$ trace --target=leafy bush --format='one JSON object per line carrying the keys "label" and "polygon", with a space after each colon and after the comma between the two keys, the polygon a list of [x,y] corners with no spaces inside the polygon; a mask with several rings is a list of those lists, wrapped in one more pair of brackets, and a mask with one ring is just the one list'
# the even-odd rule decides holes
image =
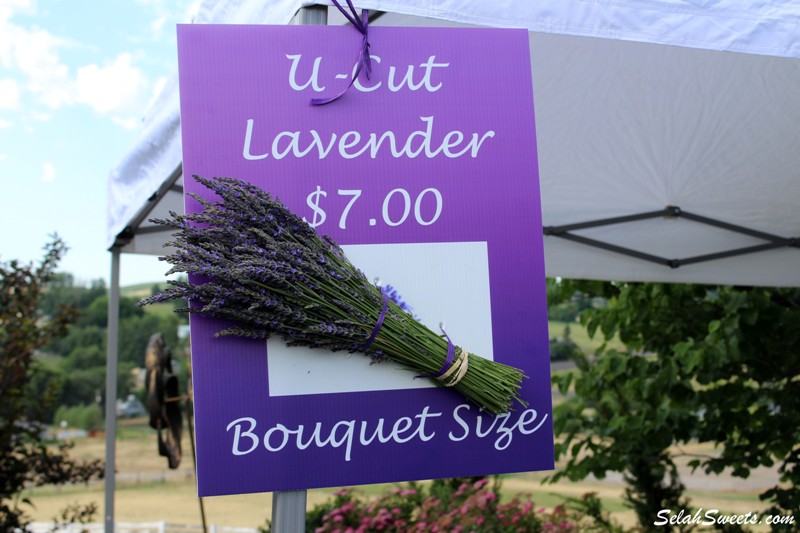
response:
{"label": "leafy bush", "polygon": [[54,424],[59,424],[63,421],[66,421],[69,427],[87,430],[97,429],[103,427],[103,416],[100,406],[96,404],[88,404],[69,407],[63,405],[57,409],[53,418]]}
{"label": "leafy bush", "polygon": [[[22,530],[29,519],[25,508],[33,504],[21,494],[28,488],[50,484],[79,483],[102,477],[105,468],[100,461],[85,461],[72,459],[69,455],[69,445],[62,443],[55,447],[47,446],[43,439],[43,424],[52,407],[57,387],[40,382],[33,383],[34,372],[45,367],[35,361],[35,355],[45,346],[66,335],[67,327],[76,317],[76,310],[69,306],[55,306],[46,317],[39,312],[40,305],[47,294],[45,287],[54,277],[54,270],[66,251],[66,245],[55,236],[53,241],[45,247],[45,255],[40,263],[26,265],[14,260],[0,263],[0,384],[0,495],[0,523],[4,532]],[[41,392],[36,395],[29,394],[34,390]]]}
{"label": "leafy bush", "polygon": [[550,338],[550,361],[565,361],[574,359],[574,357],[581,353],[580,349],[575,342],[568,338]]}
{"label": "leafy bush", "polygon": [[578,356],[582,353],[578,345],[572,340],[570,327],[568,323],[564,328],[563,337],[559,338],[555,337],[550,338],[549,344],[550,358],[551,361],[562,361],[571,360]]}
{"label": "leafy bush", "polygon": [[[396,486],[376,498],[371,498],[352,488],[344,488],[335,492],[331,500],[317,505],[308,512],[306,519],[306,532],[313,533],[420,532],[528,533],[547,532],[552,533],[586,531],[621,531],[607,519],[596,496],[590,495],[550,510],[535,507],[530,495],[519,495],[506,502],[500,501],[500,481],[479,477],[477,481],[457,478],[437,480],[425,485],[414,482]],[[269,519],[261,532],[269,533],[271,526]]]}
{"label": "leafy bush", "polygon": [[548,307],[548,319],[550,320],[567,323],[574,322],[578,319],[579,315],[582,310],[575,302],[569,301],[553,305]]}
{"label": "leafy bush", "polygon": [[[771,505],[766,514],[797,516],[800,506],[800,427],[797,423],[800,408],[800,289],[645,283],[608,283],[560,280],[560,294],[569,297],[579,289],[603,297],[608,306],[584,311],[580,317],[590,336],[599,331],[606,341],[618,336],[630,351],[624,354],[603,346],[596,358],[576,357],[578,371],[554,376],[553,381],[561,392],[574,391],[553,413],[557,459],[564,467],[549,479],[554,482],[564,476],[575,482],[590,476],[603,479],[607,472],[621,472],[627,485],[625,498],[645,530],[650,527],[659,510],[690,507],[676,464],[681,444],[699,442],[715,445],[714,455],[690,458],[689,466],[715,475],[727,470],[735,477],[747,478],[754,468],[765,467],[776,470],[779,483],[759,496]],[[797,531],[796,525],[772,524],[772,531]]]}

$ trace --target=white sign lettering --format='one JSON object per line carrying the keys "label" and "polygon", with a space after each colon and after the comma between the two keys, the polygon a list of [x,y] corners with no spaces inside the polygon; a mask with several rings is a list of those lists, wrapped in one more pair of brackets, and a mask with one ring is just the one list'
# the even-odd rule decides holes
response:
{"label": "white sign lettering", "polygon": [[[431,426],[435,423],[429,420],[444,416],[442,412],[431,412],[430,406],[426,406],[423,410],[413,416],[404,416],[392,421],[381,418],[372,425],[368,421],[341,420],[328,427],[317,421],[311,429],[302,424],[292,428],[278,422],[261,433],[256,431],[257,421],[250,417],[242,417],[234,420],[227,425],[226,432],[232,432],[231,453],[235,456],[247,455],[256,451],[260,445],[268,452],[275,453],[291,447],[301,450],[331,448],[343,448],[343,457],[345,462],[351,461],[354,448],[390,443],[405,444],[413,441],[428,442],[436,437],[437,433]],[[500,452],[507,450],[512,443],[515,434],[529,435],[539,430],[547,418],[547,414],[540,418],[535,409],[527,409],[519,413],[505,413],[494,417],[479,415],[471,423],[465,416],[474,407],[468,404],[461,404],[452,411],[451,416],[460,429],[448,432],[446,438],[452,442],[461,442],[472,434],[480,438],[494,439],[493,447]]]}
{"label": "white sign lettering", "polygon": [[[376,159],[381,151],[387,152],[394,158],[408,158],[413,159],[421,155],[430,159],[442,155],[448,158],[457,158],[467,155],[475,159],[485,141],[495,136],[495,130],[489,130],[483,133],[466,134],[455,129],[443,135],[439,132],[434,139],[434,116],[423,116],[419,119],[424,123],[424,129],[416,130],[402,139],[392,131],[363,134],[357,131],[347,131],[341,134],[331,133],[326,136],[313,129],[306,133],[298,131],[282,131],[270,139],[254,141],[255,119],[247,119],[242,155],[244,159],[253,161],[264,159],[270,156],[277,160],[291,156],[301,158],[311,155],[321,160],[326,158],[332,153],[337,154],[344,159],[354,159],[365,155],[372,159]],[[269,146],[269,151],[254,152],[254,144],[262,147]]]}

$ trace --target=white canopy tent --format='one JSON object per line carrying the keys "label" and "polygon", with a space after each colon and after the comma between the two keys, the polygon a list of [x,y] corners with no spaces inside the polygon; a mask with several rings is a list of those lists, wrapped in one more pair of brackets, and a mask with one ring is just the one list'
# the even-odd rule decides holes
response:
{"label": "white canopy tent", "polygon": [[[796,2],[763,3],[758,7],[737,0],[696,3],[673,0],[639,0],[607,3],[581,0],[548,2],[455,0],[357,1],[355,5],[390,13],[373,22],[377,25],[486,25],[530,28],[543,216],[547,273],[554,277],[789,286],[800,285],[798,242],[800,235],[800,130],[800,100],[795,96],[800,83],[800,7]],[[125,253],[160,254],[165,235],[156,232],[146,219],[182,207],[180,128],[177,80],[175,76],[147,115],[139,142],[112,173],[109,182],[108,245]],[[298,0],[205,1],[194,22],[287,24],[302,3]],[[660,213],[644,220],[579,229],[568,225],[644,213]],[[750,230],[738,232],[664,212],[669,207]],[[586,245],[586,238],[611,245],[601,248]],[[709,254],[725,256],[710,261],[692,262]],[[621,254],[619,247],[639,252],[637,257]],[[742,249],[763,251],[738,255]]]}
{"label": "white canopy tent", "polygon": [[[383,13],[372,25],[433,26],[469,25],[528,28],[530,39],[543,216],[546,270],[548,275],[572,278],[781,286],[800,286],[800,100],[800,3],[788,0],[755,3],[738,0],[542,0],[354,0],[355,6]],[[112,292],[109,323],[116,321],[120,253],[163,254],[162,243],[169,237],[146,220],[182,208],[181,144],[177,73],[147,114],[138,142],[111,173],[108,185],[108,245],[112,253]],[[316,3],[297,0],[204,0],[193,23],[287,24],[300,8]],[[116,365],[116,331],[109,331],[109,381]],[[333,8],[328,24],[344,23]],[[107,527],[114,508],[107,495]]]}

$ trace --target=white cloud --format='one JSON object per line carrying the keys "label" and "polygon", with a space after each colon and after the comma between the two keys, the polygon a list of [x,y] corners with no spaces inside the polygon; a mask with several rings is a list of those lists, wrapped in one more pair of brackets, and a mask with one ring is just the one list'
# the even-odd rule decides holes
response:
{"label": "white cloud", "polygon": [[93,64],[82,67],[78,70],[76,79],[77,101],[88,105],[101,114],[116,112],[129,112],[140,108],[142,96],[146,93],[147,81],[143,72],[138,68],[132,65],[131,54],[122,53],[109,65],[102,67]]}
{"label": "white cloud", "polygon": [[55,109],[59,108],[73,100],[73,91],[69,73],[69,68],[61,62],[57,52],[66,42],[43,30],[28,31],[18,27],[13,27],[14,39],[13,56],[12,60],[17,69],[27,77],[25,88],[38,97],[40,101],[48,107]]}
{"label": "white cloud", "polygon": [[0,0],[0,9],[8,9],[12,11],[16,10],[19,11],[24,11],[28,10],[32,7],[33,3],[31,0]]}
{"label": "white cloud", "polygon": [[167,16],[161,16],[151,22],[150,27],[153,32],[160,33],[167,21]]}
{"label": "white cloud", "polygon": [[112,117],[112,122],[118,125],[124,129],[131,131],[141,124],[141,120],[137,118],[133,117],[126,118],[116,117]]}
{"label": "white cloud", "polygon": [[0,153],[0,161],[3,161],[8,159],[8,154],[2,153]]}
{"label": "white cloud", "polygon": [[50,113],[39,111],[34,110],[27,116],[31,119],[37,122],[48,122],[52,118],[52,114]]}
{"label": "white cloud", "polygon": [[132,128],[142,111],[151,91],[151,87],[144,72],[136,66],[131,54],[123,53],[116,56],[110,63],[85,65],[73,70],[61,59],[59,52],[66,46],[75,44],[36,27],[24,27],[9,21],[14,12],[31,11],[32,5],[29,0],[0,0],[0,68],[16,74],[17,80],[7,77],[0,81],[0,109],[15,109],[30,102],[38,117],[50,117],[41,112],[43,107],[54,110],[73,105],[85,105],[100,114],[109,116],[113,122],[125,128]]}
{"label": "white cloud", "polygon": [[9,128],[13,126],[13,122],[9,121],[10,120],[0,118],[0,129],[4,129]]}
{"label": "white cloud", "polygon": [[[67,62],[63,49],[82,45],[22,20],[13,18],[15,14],[35,15],[38,7],[44,8],[45,3],[34,0],[0,0],[0,97],[0,110],[25,110],[27,115],[17,122],[47,121],[52,113],[67,106],[86,106],[124,129],[134,129],[140,125],[142,115],[165,86],[166,78],[150,81],[134,53],[122,53],[113,58],[108,57],[83,65]],[[174,37],[173,21],[188,20],[199,10],[200,0],[133,0],[141,6],[141,11],[150,21],[150,31],[145,31],[145,39],[152,42]],[[0,128],[7,127],[9,123],[0,121]]]}
{"label": "white cloud", "polygon": [[29,0],[0,0],[0,25],[6,20],[10,18],[15,12],[30,12],[33,3]]}
{"label": "white cloud", "polygon": [[9,78],[0,79],[0,109],[15,109],[19,107],[20,99],[20,88],[17,81]]}
{"label": "white cloud", "polygon": [[56,170],[53,164],[46,161],[42,166],[42,173],[39,178],[41,182],[47,183],[52,182],[55,178]]}
{"label": "white cloud", "polygon": [[71,92],[68,67],[60,61],[57,50],[67,42],[44,30],[36,28],[27,28],[11,23],[10,18],[15,12],[30,11],[31,3],[19,0],[0,0],[0,66],[22,74],[23,79],[22,86],[42,103],[50,108],[58,108],[71,100]]}

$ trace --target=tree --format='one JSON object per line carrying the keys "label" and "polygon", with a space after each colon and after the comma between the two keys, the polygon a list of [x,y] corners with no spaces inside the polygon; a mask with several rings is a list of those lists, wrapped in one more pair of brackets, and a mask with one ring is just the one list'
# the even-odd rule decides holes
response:
{"label": "tree", "polygon": [[68,329],[67,335],[63,337],[43,348],[43,350],[62,357],[67,357],[73,352],[82,348],[93,346],[98,347],[102,352],[106,352],[106,330],[98,326],[87,326],[79,327],[72,324]]}
{"label": "tree", "polygon": [[[104,293],[92,301],[85,309],[82,317],[79,323],[80,326],[96,326],[104,329],[107,328],[107,323],[108,295]],[[133,317],[141,317],[145,314],[144,310],[137,305],[138,299],[130,297],[121,297],[119,301],[119,316],[121,322]]]}
{"label": "tree", "polygon": [[119,359],[120,363],[131,363],[137,366],[143,366],[145,353],[150,337],[153,333],[162,332],[168,345],[173,346],[178,345],[177,331],[180,318],[174,313],[163,315],[148,313],[141,316],[132,316],[120,322],[120,336]]}
{"label": "tree", "polygon": [[46,315],[52,314],[58,307],[66,304],[80,310],[85,308],[98,297],[106,294],[105,280],[100,279],[92,280],[88,286],[76,285],[74,276],[70,273],[54,272],[48,282],[39,304],[40,309]]}
{"label": "tree", "polygon": [[[557,445],[557,456],[568,456],[566,467],[553,478],[582,479],[591,473],[600,478],[610,471],[623,472],[628,483],[627,499],[637,513],[642,527],[651,528],[658,509],[687,507],[675,462],[677,445],[693,441],[715,443],[722,452],[717,456],[693,457],[690,464],[712,475],[726,470],[745,479],[754,467],[777,465],[782,484],[762,493],[760,498],[773,504],[769,513],[799,516],[800,504],[800,368],[800,289],[725,287],[653,283],[596,285],[591,286],[594,293],[609,298],[608,308],[586,310],[581,317],[591,334],[600,329],[607,340],[617,333],[630,350],[627,354],[601,349],[594,361],[585,356],[577,357],[579,372],[553,379],[564,392],[572,385],[575,395],[556,410],[553,424],[562,441]],[[567,282],[560,292],[562,296],[577,288],[588,289],[579,282]]]}
{"label": "tree", "polygon": [[45,386],[45,395],[31,395],[32,372],[36,350],[67,333],[67,325],[76,318],[74,307],[53,306],[47,317],[40,314],[38,310],[44,296],[46,283],[53,278],[55,269],[66,250],[64,243],[56,237],[45,247],[45,257],[38,266],[21,264],[15,260],[0,263],[0,399],[0,517],[3,531],[13,531],[24,526],[27,519],[23,505],[30,502],[20,497],[23,490],[28,485],[60,484],[82,482],[103,476],[103,467],[100,461],[77,461],[69,457],[69,445],[63,444],[50,448],[43,442],[44,416],[54,400],[54,390]]}

